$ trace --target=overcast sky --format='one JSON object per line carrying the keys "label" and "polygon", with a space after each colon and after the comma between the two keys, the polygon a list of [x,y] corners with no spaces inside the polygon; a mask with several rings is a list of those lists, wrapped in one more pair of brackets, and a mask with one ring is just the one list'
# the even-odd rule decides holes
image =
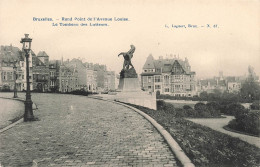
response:
{"label": "overcast sky", "polygon": [[[122,69],[123,57],[118,58],[117,55],[121,52],[125,52],[129,50],[132,43],[136,48],[132,62],[139,74],[147,57],[151,53],[156,60],[159,56],[166,56],[166,54],[175,54],[182,58],[188,57],[192,70],[196,72],[198,77],[208,77],[218,75],[218,71],[223,71],[225,75],[244,75],[247,71],[248,64],[255,68],[255,72],[260,75],[260,0],[245,0],[241,1],[215,0],[210,1],[204,0],[177,1],[177,0],[168,1],[164,0],[152,1],[115,1],[101,0],[97,1],[89,0],[14,0],[0,0],[0,45],[7,45],[11,44],[21,48],[20,39],[28,32],[33,39],[32,44],[32,49],[37,53],[43,50],[47,52],[51,59],[61,59],[62,55],[66,59],[81,58],[88,62],[98,63],[107,65],[108,69],[118,72]],[[62,17],[73,17],[91,18],[95,17],[106,18],[127,18],[131,21],[111,22],[82,22],[72,21],[71,23],[108,23],[110,26],[100,27],[70,27],[52,26],[52,23],[70,23],[68,22],[60,21]],[[206,27],[194,28],[171,28],[172,23],[174,25],[186,25],[191,24]],[[53,18],[54,22],[40,21],[33,21],[33,17],[42,18]],[[206,28],[207,23],[211,26],[217,24],[217,28]],[[169,28],[165,28],[166,24]]]}

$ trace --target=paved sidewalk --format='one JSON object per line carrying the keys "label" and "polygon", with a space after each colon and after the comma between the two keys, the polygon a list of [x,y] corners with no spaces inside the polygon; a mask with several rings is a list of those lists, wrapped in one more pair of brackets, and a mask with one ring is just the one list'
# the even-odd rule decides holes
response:
{"label": "paved sidewalk", "polygon": [[150,123],[141,116],[133,111],[120,105],[115,104],[108,102],[94,99],[90,99],[83,96],[64,95],[54,94],[33,94],[32,98],[39,108],[34,114],[41,120],[39,121],[19,124],[5,132],[0,134],[0,163],[5,166],[31,166],[33,160],[38,163],[38,166],[118,166],[146,166],[150,167],[177,166],[175,158],[162,137]]}
{"label": "paved sidewalk", "polygon": [[24,112],[24,106],[23,102],[18,101],[10,99],[6,99],[0,98],[0,129],[1,129],[11,124],[12,123],[11,120],[16,118],[22,116]]}
{"label": "paved sidewalk", "polygon": [[205,119],[187,119],[189,120],[196,123],[209,127],[214,130],[227,134],[234,137],[238,137],[240,139],[249,143],[250,144],[257,146],[259,149],[260,147],[260,138],[258,137],[251,136],[238,133],[229,131],[224,129],[223,127],[229,124],[227,123],[233,119],[234,119],[234,116],[224,116],[227,118],[219,118],[213,119],[215,118]]}

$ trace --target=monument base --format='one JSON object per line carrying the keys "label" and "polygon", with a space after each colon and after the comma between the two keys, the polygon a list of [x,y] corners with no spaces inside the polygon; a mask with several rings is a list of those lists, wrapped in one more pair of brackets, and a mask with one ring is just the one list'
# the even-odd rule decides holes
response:
{"label": "monument base", "polygon": [[146,107],[152,109],[157,110],[156,98],[156,94],[154,93],[145,92],[140,90],[139,91],[131,92],[118,92],[116,96],[114,98],[115,101],[118,101],[133,104]]}
{"label": "monument base", "polygon": [[140,87],[138,78],[120,78],[119,83],[118,90],[121,91],[131,92],[140,91]]}

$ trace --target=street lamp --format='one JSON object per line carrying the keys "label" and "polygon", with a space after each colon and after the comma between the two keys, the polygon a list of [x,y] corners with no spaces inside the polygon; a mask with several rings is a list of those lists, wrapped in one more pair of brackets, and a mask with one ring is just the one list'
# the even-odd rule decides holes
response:
{"label": "street lamp", "polygon": [[18,97],[17,94],[17,89],[16,84],[17,76],[16,72],[17,73],[16,61],[14,61],[14,67],[13,65],[14,73],[14,94],[13,98],[17,98]]}
{"label": "street lamp", "polygon": [[32,39],[28,37],[29,35],[30,34],[25,34],[25,38],[22,38],[20,42],[21,43],[23,44],[23,51],[25,52],[26,62],[26,80],[27,84],[26,97],[26,101],[24,102],[25,106],[24,120],[25,122],[29,121],[33,121],[35,120],[34,117],[32,107],[32,103],[33,103],[31,99],[30,89],[29,72],[29,59],[28,61],[30,51],[31,49],[31,45]]}

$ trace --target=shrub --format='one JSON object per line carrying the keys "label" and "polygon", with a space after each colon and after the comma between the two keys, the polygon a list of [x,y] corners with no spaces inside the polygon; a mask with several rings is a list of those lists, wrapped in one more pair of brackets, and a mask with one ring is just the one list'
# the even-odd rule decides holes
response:
{"label": "shrub", "polygon": [[215,102],[209,102],[205,105],[208,107],[209,110],[211,108],[215,110],[220,110],[220,106],[221,107],[219,103]]}
{"label": "shrub", "polygon": [[204,109],[206,107],[204,103],[198,102],[200,103],[196,103],[194,106],[194,109],[198,111],[199,110]]}
{"label": "shrub", "polygon": [[184,105],[183,108],[183,109],[188,110],[188,109],[192,109],[192,107],[188,105]]}
{"label": "shrub", "polygon": [[259,136],[260,134],[260,112],[250,112],[247,110],[242,110],[238,112],[237,112],[234,120],[230,121],[228,125],[229,128],[240,131],[248,133]]}
{"label": "shrub", "polygon": [[161,100],[157,100],[157,109],[159,110],[163,110],[164,109],[166,105],[165,101]]}
{"label": "shrub", "polygon": [[173,104],[167,103],[166,102],[164,109],[163,110],[164,112],[173,115],[171,116],[176,116],[176,110]]}
{"label": "shrub", "polygon": [[76,90],[68,93],[70,94],[79,95],[88,96],[88,92],[84,90]]}
{"label": "shrub", "polygon": [[219,103],[215,102],[210,102],[206,104],[207,108],[209,111],[211,116],[216,117],[216,116],[220,116],[221,115],[220,112],[220,107]]}
{"label": "shrub", "polygon": [[[236,167],[259,166],[260,161],[259,156],[260,149],[237,138],[232,137],[228,135],[215,131],[210,128],[191,122],[182,118],[173,118],[172,115],[166,113],[162,110],[156,111],[141,106],[131,105],[141,110],[152,117],[160,124],[169,132],[191,160],[195,166],[203,167],[208,166],[216,167],[223,166],[227,167],[232,166]],[[181,110],[176,111],[180,112]]]}
{"label": "shrub", "polygon": [[219,111],[220,105],[218,103],[214,102],[210,102],[206,104],[200,102],[196,104],[195,104],[194,108],[196,112],[194,113],[194,117],[204,117],[208,118],[209,117],[218,117],[222,114],[220,114],[220,109]]}
{"label": "shrub", "polygon": [[252,104],[251,106],[250,104],[250,108],[253,110],[260,110],[260,101],[258,100],[256,102],[255,100]]}
{"label": "shrub", "polygon": [[175,109],[176,114],[174,115],[177,117],[182,117],[186,116],[186,110],[185,110],[181,108],[176,108],[178,109]]}
{"label": "shrub", "polygon": [[10,92],[11,90],[10,91],[10,86],[8,85],[3,85],[1,89],[2,92]]}
{"label": "shrub", "polygon": [[239,111],[245,110],[245,107],[242,105],[238,103],[231,103],[233,104],[229,104],[226,109],[226,113],[224,114],[231,115],[235,116],[236,112],[241,112]]}

